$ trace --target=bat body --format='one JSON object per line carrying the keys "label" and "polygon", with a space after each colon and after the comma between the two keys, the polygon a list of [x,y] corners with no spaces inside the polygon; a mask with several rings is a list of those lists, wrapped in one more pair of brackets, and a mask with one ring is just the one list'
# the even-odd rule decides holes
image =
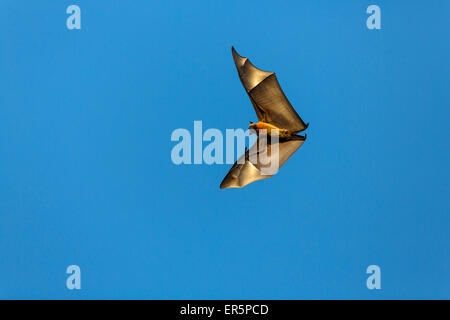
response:
{"label": "bat body", "polygon": [[279,128],[271,124],[260,121],[261,122],[255,123],[250,122],[250,124],[249,129],[253,129],[257,133],[258,133],[263,130],[267,131],[267,135],[278,135],[280,139],[284,139],[300,137],[295,134],[303,130],[292,130]]}
{"label": "bat body", "polygon": [[[306,136],[297,135],[308,127],[299,116],[287,99],[282,90],[274,73],[261,70],[255,67],[248,58],[241,57],[232,46],[232,54],[239,77],[251,101],[257,115],[259,123],[250,123],[249,129],[253,129],[258,136],[257,140],[254,145],[241,156],[234,164],[225,177],[220,185],[221,189],[234,187],[239,188],[259,180],[272,177],[278,170],[306,140]],[[267,172],[266,167],[275,167],[276,170]]]}

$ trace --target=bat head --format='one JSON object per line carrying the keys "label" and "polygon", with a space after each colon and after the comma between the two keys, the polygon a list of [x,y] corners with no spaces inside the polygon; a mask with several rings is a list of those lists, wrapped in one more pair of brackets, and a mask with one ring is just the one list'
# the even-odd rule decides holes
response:
{"label": "bat head", "polygon": [[250,125],[249,125],[248,129],[251,129],[256,130],[257,129],[256,124],[250,121]]}

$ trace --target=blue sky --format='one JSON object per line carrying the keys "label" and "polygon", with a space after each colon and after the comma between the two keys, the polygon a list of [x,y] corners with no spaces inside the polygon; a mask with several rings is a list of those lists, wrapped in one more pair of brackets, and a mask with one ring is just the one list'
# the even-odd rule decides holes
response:
{"label": "blue sky", "polygon": [[[0,298],[85,299],[103,298],[148,299],[369,299],[450,298],[449,205],[449,41],[448,24],[450,8],[449,1],[291,1],[287,2],[197,1],[1,1],[0,18]],[[260,68],[276,72],[283,90],[305,122],[310,122],[307,141],[274,178],[257,182],[242,189],[219,190],[219,185],[230,165],[174,165],[170,159],[172,131],[177,128],[193,129],[193,120],[203,120],[203,128],[245,128],[256,116],[235,71],[230,49],[232,45]],[[72,264],[81,266],[82,290],[66,290],[66,267]],[[73,3],[81,7],[82,30],[66,29],[66,8]],[[381,30],[366,29],[366,8],[372,3],[381,7]],[[366,289],[366,267],[373,264],[381,266],[381,290]]]}

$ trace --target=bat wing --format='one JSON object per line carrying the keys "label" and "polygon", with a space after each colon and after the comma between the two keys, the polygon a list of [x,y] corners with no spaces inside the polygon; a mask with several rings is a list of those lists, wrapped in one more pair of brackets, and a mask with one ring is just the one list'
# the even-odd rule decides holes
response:
{"label": "bat wing", "polygon": [[248,58],[240,56],[232,46],[232,55],[241,81],[253,105],[259,121],[261,121],[272,124],[279,128],[302,131],[308,127],[294,109],[284,94],[279,84],[276,76],[274,72],[269,72],[258,69],[252,64]]}
{"label": "bat wing", "polygon": [[[220,189],[229,188],[241,188],[255,181],[272,177],[295,152],[303,143],[303,140],[295,140],[281,141],[275,144],[265,143],[260,143],[260,139],[268,139],[265,137],[260,136],[252,147],[243,154],[234,164],[225,177],[220,185]],[[275,167],[275,171],[269,169],[273,164]],[[276,167],[276,162],[274,163],[278,159],[278,164]]]}

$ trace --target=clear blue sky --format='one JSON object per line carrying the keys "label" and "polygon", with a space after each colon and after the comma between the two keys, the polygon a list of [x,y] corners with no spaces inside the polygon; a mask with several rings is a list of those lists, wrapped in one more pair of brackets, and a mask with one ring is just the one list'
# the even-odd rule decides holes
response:
{"label": "clear blue sky", "polygon": [[[2,0],[0,18],[0,298],[121,298],[180,299],[225,298],[250,299],[359,298],[363,299],[422,298],[450,298],[449,205],[449,1],[253,1],[80,1],[30,1]],[[305,122],[310,122],[307,141],[275,177],[238,189],[219,190],[219,185],[230,165],[173,165],[170,156],[172,131],[178,127],[192,129],[194,120],[203,120],[203,128],[246,128],[256,117],[235,70],[230,50],[231,45],[260,68],[276,72],[284,92]],[[73,3],[82,7],[82,30],[66,29],[66,8]],[[70,291],[65,287],[67,265],[80,265],[83,289]],[[366,267],[372,264],[381,266],[381,291],[366,289]],[[374,3],[381,7],[381,30],[366,29],[366,7]]]}

